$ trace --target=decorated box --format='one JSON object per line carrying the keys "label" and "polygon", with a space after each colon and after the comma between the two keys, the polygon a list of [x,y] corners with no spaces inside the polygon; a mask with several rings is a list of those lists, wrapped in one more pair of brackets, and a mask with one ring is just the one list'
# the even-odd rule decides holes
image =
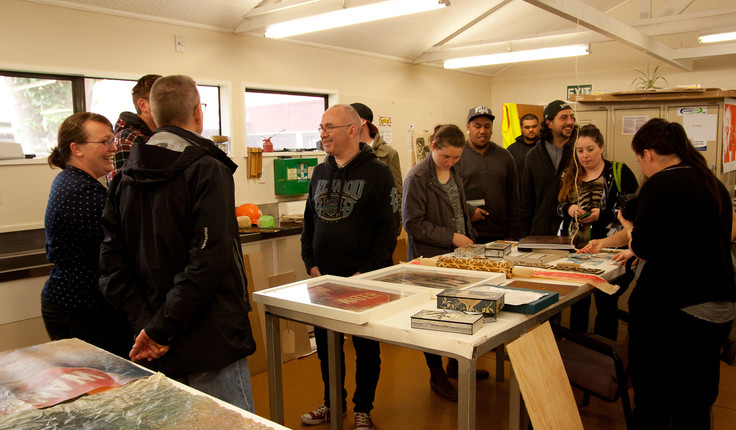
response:
{"label": "decorated box", "polygon": [[423,310],[411,316],[411,328],[422,329],[450,332],[464,334],[474,334],[483,324],[483,314],[469,314],[459,311],[442,309],[438,310]]}
{"label": "decorated box", "polygon": [[489,314],[489,313],[496,314],[504,305],[504,293],[477,290],[471,287],[457,290],[447,289],[437,294],[437,307],[440,309],[448,309]]}

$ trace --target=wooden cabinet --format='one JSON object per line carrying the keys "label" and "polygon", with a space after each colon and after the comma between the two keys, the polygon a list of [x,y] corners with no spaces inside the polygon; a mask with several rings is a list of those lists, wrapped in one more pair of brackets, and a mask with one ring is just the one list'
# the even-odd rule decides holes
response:
{"label": "wooden cabinet", "polygon": [[736,172],[723,173],[724,105],[729,98],[736,98],[736,90],[699,90],[621,93],[598,95],[576,95],[578,124],[582,125],[591,123],[596,125],[603,133],[606,145],[604,156],[609,160],[624,161],[640,179],[641,170],[630,146],[635,130],[648,119],[659,117],[671,122],[686,123],[686,115],[710,115],[716,128],[711,133],[716,138],[705,141],[701,149],[711,169],[733,195]]}

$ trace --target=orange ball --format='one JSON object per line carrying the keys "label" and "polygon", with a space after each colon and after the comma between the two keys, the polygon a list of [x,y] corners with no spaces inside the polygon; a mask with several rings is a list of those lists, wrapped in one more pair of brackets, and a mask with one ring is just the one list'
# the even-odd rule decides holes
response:
{"label": "orange ball", "polygon": [[248,216],[253,223],[257,223],[258,219],[262,216],[262,213],[258,206],[254,204],[245,204],[236,208],[236,216]]}

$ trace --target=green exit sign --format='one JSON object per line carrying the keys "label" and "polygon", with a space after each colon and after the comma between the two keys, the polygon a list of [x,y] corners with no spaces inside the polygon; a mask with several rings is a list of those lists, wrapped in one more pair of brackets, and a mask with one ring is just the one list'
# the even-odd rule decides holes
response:
{"label": "green exit sign", "polygon": [[572,95],[583,94],[592,94],[592,84],[586,84],[582,85],[567,85],[567,100],[569,101],[573,99]]}

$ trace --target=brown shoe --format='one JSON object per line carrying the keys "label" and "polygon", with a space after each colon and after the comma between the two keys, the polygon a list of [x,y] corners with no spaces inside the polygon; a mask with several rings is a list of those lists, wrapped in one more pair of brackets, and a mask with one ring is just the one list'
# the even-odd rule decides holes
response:
{"label": "brown shoe", "polygon": [[458,397],[457,389],[451,384],[444,370],[441,366],[439,367],[430,368],[431,377],[430,378],[430,384],[432,391],[433,391],[445,399],[453,401],[457,401]]}
{"label": "brown shoe", "polygon": [[[446,373],[447,377],[455,379],[458,377],[458,360],[450,358],[447,365],[446,369]],[[481,369],[476,369],[476,380],[484,380],[489,379],[489,372],[485,370]]]}

